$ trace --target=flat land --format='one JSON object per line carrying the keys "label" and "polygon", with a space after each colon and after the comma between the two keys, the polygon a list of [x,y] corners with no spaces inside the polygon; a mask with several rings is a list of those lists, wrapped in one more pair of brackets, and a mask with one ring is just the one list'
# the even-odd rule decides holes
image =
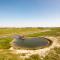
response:
{"label": "flat land", "polygon": [[[26,37],[38,37],[42,36],[55,37],[57,39],[57,43],[60,44],[60,27],[56,28],[58,27],[50,28],[43,28],[37,27],[39,28],[0,28],[0,60],[22,60],[22,58],[21,59],[20,54],[14,54],[10,53],[9,47],[10,48],[11,47],[10,43],[13,39],[13,36],[16,35],[24,35]],[[60,60],[60,47],[54,47],[56,48],[52,48],[49,52],[49,54],[44,57],[43,60]],[[42,58],[40,56],[36,55],[32,55],[28,58],[23,59],[24,60],[42,60]],[[55,41],[55,39],[52,40]],[[13,57],[14,55],[14,59]],[[55,45],[56,45],[56,44],[55,43]],[[23,53],[23,55],[24,55],[24,54]]]}

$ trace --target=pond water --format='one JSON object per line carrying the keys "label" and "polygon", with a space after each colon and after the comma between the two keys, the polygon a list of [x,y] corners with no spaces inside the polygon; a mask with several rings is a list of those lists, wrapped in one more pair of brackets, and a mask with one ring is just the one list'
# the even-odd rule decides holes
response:
{"label": "pond water", "polygon": [[49,45],[48,41],[49,43],[49,39],[41,37],[37,37],[39,38],[26,38],[22,40],[23,39],[15,39],[15,41],[13,43],[17,46],[21,48],[29,48],[27,49],[32,48],[34,49],[44,47]]}

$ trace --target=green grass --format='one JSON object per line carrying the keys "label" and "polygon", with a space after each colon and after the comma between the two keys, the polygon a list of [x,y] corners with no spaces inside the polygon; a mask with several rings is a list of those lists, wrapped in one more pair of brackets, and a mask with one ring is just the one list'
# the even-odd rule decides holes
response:
{"label": "green grass", "polygon": [[41,60],[40,56],[37,54],[33,55],[29,56],[31,57],[24,59],[27,60]]}
{"label": "green grass", "polygon": [[42,32],[32,33],[34,34],[29,34],[26,36],[30,37],[34,37],[45,36],[56,36],[54,37],[59,36],[60,36],[60,28],[53,28],[55,29],[51,28],[51,31]]}
{"label": "green grass", "polygon": [[13,54],[9,52],[11,51],[7,50],[3,49],[5,50],[1,50],[0,53],[0,60],[20,60],[22,59],[18,56],[20,55]]}
{"label": "green grass", "polygon": [[10,48],[10,43],[12,40],[12,38],[0,38],[0,49],[6,49]]}
{"label": "green grass", "polygon": [[46,29],[40,28],[0,28],[0,36],[3,35],[1,36],[5,35],[9,35],[8,36],[16,34],[23,34],[24,35],[36,32],[41,31]]}
{"label": "green grass", "polygon": [[[23,35],[26,37],[34,37],[47,36],[54,36],[55,37],[60,36],[60,28],[41,28],[37,27],[39,28],[0,28],[0,36],[6,36],[4,35],[8,36],[12,36],[16,34]],[[6,38],[0,38],[0,60],[23,60],[21,59],[19,53],[18,55],[10,53],[10,51],[8,50],[11,46],[10,43],[13,39],[10,37]],[[54,51],[55,52],[51,51],[50,52],[43,60],[60,60],[60,48],[55,48],[53,49]],[[30,57],[25,59],[26,60],[41,60],[40,56],[36,55],[31,55]],[[52,31],[41,32],[41,31],[46,30],[49,29]]]}
{"label": "green grass", "polygon": [[[10,36],[16,34],[22,34],[26,36],[30,36],[28,37],[32,36],[30,37],[36,36],[34,37],[39,36],[46,36],[47,35],[52,36],[50,35],[55,36],[60,36],[60,28],[41,28],[37,27],[39,28],[0,28],[0,36],[4,36],[2,35],[6,36],[4,35]],[[52,30],[50,31],[42,32],[40,31],[45,31],[43,30]]]}

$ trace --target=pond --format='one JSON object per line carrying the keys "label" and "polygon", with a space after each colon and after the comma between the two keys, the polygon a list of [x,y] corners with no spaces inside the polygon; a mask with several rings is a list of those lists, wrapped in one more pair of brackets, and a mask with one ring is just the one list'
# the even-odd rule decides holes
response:
{"label": "pond", "polygon": [[33,37],[35,38],[31,38],[19,39],[15,39],[13,43],[13,47],[14,45],[16,49],[16,45],[18,48],[27,49],[35,49],[45,47],[50,45],[51,41],[49,39],[42,37]]}

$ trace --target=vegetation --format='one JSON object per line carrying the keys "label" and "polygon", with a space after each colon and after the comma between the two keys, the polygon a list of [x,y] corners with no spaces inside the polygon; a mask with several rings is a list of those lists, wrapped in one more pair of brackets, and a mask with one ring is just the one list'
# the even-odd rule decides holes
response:
{"label": "vegetation", "polygon": [[55,51],[50,51],[50,53],[43,59],[46,60],[60,60],[60,48],[54,48],[53,50]]}
{"label": "vegetation", "polygon": [[[0,60],[23,60],[20,58],[20,55],[18,54],[16,55],[16,54],[12,54],[12,53],[10,53],[10,51],[8,50],[11,46],[10,43],[14,39],[10,37],[14,36],[15,34],[24,35],[26,37],[54,36],[54,37],[57,37],[60,36],[60,28],[39,28],[39,27],[38,28],[0,28]],[[25,58],[25,60],[60,60],[60,48],[55,48],[50,51],[49,54],[45,57],[43,59],[41,59],[41,57],[37,55],[31,55],[29,58]],[[7,36],[7,37],[4,37],[4,36]],[[60,39],[60,38],[59,38]],[[59,40],[60,41],[60,40]]]}
{"label": "vegetation", "polygon": [[21,57],[20,59],[19,55],[14,54],[10,53],[10,51],[5,49],[4,50],[0,50],[0,60],[21,60]]}
{"label": "vegetation", "polygon": [[[38,54],[32,55],[28,58],[23,59],[26,60],[60,60],[60,48],[55,48],[51,50],[48,55],[43,58],[41,58]],[[20,56],[19,54],[14,54],[10,53],[10,51],[6,49],[2,50],[0,50],[0,60],[23,60]]]}
{"label": "vegetation", "polygon": [[47,36],[45,35],[52,36],[50,35],[55,36],[60,36],[60,28],[41,28],[37,27],[39,28],[0,28],[0,36],[4,36],[2,35],[6,36],[4,35],[9,36],[16,34],[22,34],[26,36],[31,37],[36,36],[34,37],[39,36]]}
{"label": "vegetation", "polygon": [[42,28],[0,28],[0,36],[7,35],[5,36],[10,36],[16,34],[23,34],[24,35],[33,33],[43,31],[41,30],[46,30]]}
{"label": "vegetation", "polygon": [[39,55],[35,54],[37,55],[32,55],[28,58],[25,59],[28,60],[60,60],[60,48],[56,48],[56,47],[50,51],[48,55],[43,58],[42,59]]}
{"label": "vegetation", "polygon": [[25,58],[25,60],[41,60],[40,56],[37,54],[33,55],[32,54],[29,58]]}
{"label": "vegetation", "polygon": [[29,34],[26,36],[33,37],[44,36],[60,36],[60,28],[51,28],[50,31],[41,32],[37,33]]}
{"label": "vegetation", "polygon": [[10,48],[10,43],[12,40],[13,39],[8,37],[6,38],[0,38],[0,49],[6,49]]}

